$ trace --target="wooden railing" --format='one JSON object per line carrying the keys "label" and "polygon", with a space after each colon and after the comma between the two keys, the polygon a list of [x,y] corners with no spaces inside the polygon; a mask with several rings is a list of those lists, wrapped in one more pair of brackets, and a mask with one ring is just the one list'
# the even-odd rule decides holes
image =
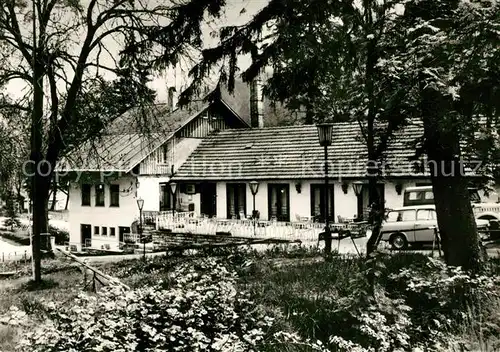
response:
{"label": "wooden railing", "polygon": [[[206,218],[198,218],[190,215],[181,217],[157,217],[156,229],[168,231],[174,233],[179,233],[202,234],[206,235],[229,234],[233,236],[244,237],[275,238],[293,240],[299,239],[305,241],[317,240],[320,233],[324,231],[325,224],[312,222],[292,222],[262,221],[244,220],[233,220]],[[353,232],[366,231],[366,226],[359,223],[351,223],[347,224],[331,224],[331,230],[336,231],[341,229],[348,230]]]}

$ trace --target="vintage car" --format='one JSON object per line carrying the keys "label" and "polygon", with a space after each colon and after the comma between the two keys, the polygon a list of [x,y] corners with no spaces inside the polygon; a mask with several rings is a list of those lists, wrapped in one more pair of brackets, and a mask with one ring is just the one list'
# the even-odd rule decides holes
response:
{"label": "vintage car", "polygon": [[[500,221],[500,203],[484,202],[481,198],[477,188],[470,187],[469,190],[469,194],[474,214],[477,219],[492,220]],[[432,186],[419,186],[415,187],[407,187],[404,191],[403,206],[430,205],[434,205],[434,196]]]}
{"label": "vintage car", "polygon": [[[393,249],[405,249],[409,245],[416,246],[433,242],[435,238],[435,234],[434,229],[437,228],[437,219],[434,205],[421,205],[417,206],[408,206],[390,210],[387,214],[386,219],[382,225],[381,232],[381,240],[389,242]],[[475,219],[479,232],[487,232],[489,221],[487,220]]]}

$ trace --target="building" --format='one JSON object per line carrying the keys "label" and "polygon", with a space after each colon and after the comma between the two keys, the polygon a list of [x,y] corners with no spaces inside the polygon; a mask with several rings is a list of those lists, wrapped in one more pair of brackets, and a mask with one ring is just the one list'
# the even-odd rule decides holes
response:
{"label": "building", "polygon": [[[272,220],[288,222],[303,219],[322,222],[325,218],[324,209],[324,150],[319,144],[317,127],[310,125],[254,129],[227,130],[205,138],[172,178],[176,183],[185,185],[184,190],[191,190],[198,216],[206,216],[224,219],[242,219],[251,216],[253,209],[253,197],[249,182],[256,181],[260,184],[254,201],[261,220]],[[336,123],[333,132],[333,143],[329,148],[329,219],[336,222],[339,218],[360,219],[366,216],[368,204],[367,152],[357,123]],[[403,205],[402,191],[406,187],[429,183],[428,175],[421,172],[421,161],[409,161],[416,151],[406,145],[421,136],[422,127],[415,123],[397,134],[397,142],[390,145],[384,165],[384,180],[378,185],[387,207],[398,207]],[[354,194],[353,183],[362,183],[359,195]]]}
{"label": "building", "polygon": [[177,191],[177,196],[172,195],[167,185],[171,176],[201,142],[206,137],[212,133],[229,128],[241,128],[249,126],[221,98],[213,102],[195,101],[187,107],[182,109],[162,104],[143,109],[132,109],[115,121],[96,142],[89,142],[64,159],[57,172],[70,173],[73,177],[69,190],[69,202],[70,244],[79,250],[83,247],[88,247],[115,250],[133,230],[131,225],[139,216],[137,199],[142,198],[144,202],[143,210],[146,216],[174,208],[188,210],[195,203],[193,210],[196,210],[197,198],[191,200],[191,196],[181,194],[181,187]]}

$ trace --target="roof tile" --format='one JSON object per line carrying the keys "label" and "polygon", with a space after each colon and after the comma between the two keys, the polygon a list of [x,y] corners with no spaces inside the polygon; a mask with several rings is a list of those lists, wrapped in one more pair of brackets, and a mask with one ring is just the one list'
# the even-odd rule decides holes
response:
{"label": "roof tile", "polygon": [[[181,167],[173,178],[177,180],[229,180],[323,178],[324,150],[319,144],[316,126],[310,125],[254,129],[232,130],[223,131],[204,140]],[[367,161],[367,151],[357,123],[336,123],[334,126],[332,144],[328,149],[329,175],[333,178],[347,178],[362,177],[366,175]],[[397,132],[395,142],[390,144],[386,154],[385,172],[394,176],[424,175],[421,173],[416,173],[410,159],[416,152],[410,144],[422,135],[422,129],[419,123],[407,125],[402,131]]]}

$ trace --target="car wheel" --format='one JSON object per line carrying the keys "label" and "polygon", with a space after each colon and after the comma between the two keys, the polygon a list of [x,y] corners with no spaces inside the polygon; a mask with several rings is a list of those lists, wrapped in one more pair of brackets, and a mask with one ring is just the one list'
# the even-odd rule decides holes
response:
{"label": "car wheel", "polygon": [[402,234],[398,233],[391,236],[391,238],[390,242],[393,249],[401,250],[407,248],[408,243],[406,237]]}

